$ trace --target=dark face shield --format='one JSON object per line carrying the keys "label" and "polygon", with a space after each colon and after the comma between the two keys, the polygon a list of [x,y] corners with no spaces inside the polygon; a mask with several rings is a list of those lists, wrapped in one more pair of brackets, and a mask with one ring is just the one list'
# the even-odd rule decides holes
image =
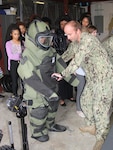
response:
{"label": "dark face shield", "polygon": [[51,47],[53,38],[53,35],[49,32],[51,31],[45,31],[47,32],[38,33],[36,36],[35,40],[38,46],[42,48],[43,50],[47,50]]}

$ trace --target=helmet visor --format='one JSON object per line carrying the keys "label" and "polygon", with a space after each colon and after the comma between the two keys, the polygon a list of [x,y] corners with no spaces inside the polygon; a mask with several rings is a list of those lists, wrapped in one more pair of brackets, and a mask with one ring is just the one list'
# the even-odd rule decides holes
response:
{"label": "helmet visor", "polygon": [[39,36],[38,39],[39,44],[43,47],[47,48],[51,46],[52,44],[53,36],[47,35],[48,36],[45,35],[41,35],[43,36]]}

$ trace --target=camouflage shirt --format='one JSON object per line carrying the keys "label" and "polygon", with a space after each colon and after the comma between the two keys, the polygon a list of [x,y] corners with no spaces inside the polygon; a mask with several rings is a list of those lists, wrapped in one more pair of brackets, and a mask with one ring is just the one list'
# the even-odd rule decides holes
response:
{"label": "camouflage shirt", "polygon": [[64,61],[67,62],[73,58],[75,57],[75,55],[77,48],[77,42],[73,42],[71,43],[70,43],[67,49],[62,55],[63,56],[61,56]]}
{"label": "camouflage shirt", "polygon": [[94,36],[88,33],[85,33],[85,32],[81,34],[81,38],[77,48],[75,56],[72,60],[68,66],[62,73],[63,76],[68,76],[69,74],[73,74],[78,67],[81,66],[85,70],[87,79],[89,80],[93,80],[93,82],[97,81],[97,82],[103,79],[104,78],[108,78],[112,76],[113,76],[113,67],[109,59],[106,51],[102,46],[102,45],[98,39]]}

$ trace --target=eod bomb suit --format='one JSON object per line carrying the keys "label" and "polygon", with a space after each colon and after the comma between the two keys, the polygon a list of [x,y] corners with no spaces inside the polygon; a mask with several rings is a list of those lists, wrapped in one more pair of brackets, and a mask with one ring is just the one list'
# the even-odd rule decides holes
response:
{"label": "eod bomb suit", "polygon": [[25,46],[26,47],[22,55],[22,58],[19,65],[18,70],[19,75],[22,79],[24,83],[24,89],[25,89],[23,97],[26,101],[28,105],[29,110],[29,116],[31,129],[32,137],[39,141],[44,142],[49,140],[48,131],[48,130],[51,131],[62,132],[66,130],[66,127],[56,124],[55,123],[55,116],[58,106],[58,102],[59,98],[57,94],[57,81],[53,78],[51,78],[52,73],[53,73],[59,70],[57,70],[57,65],[60,66],[60,65],[57,60],[58,55],[57,54],[55,50],[51,47],[52,41],[53,36],[49,29],[49,27],[43,22],[38,20],[34,20],[29,26],[28,30],[26,35]]}

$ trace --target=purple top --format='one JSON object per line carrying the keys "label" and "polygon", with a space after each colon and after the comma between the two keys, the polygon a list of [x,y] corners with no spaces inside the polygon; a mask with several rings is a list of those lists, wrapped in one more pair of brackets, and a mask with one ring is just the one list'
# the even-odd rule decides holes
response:
{"label": "purple top", "polygon": [[6,50],[8,58],[8,70],[10,70],[10,60],[12,60],[19,61],[21,57],[22,51],[21,44],[16,44],[11,40],[9,41],[7,41],[6,44]]}

